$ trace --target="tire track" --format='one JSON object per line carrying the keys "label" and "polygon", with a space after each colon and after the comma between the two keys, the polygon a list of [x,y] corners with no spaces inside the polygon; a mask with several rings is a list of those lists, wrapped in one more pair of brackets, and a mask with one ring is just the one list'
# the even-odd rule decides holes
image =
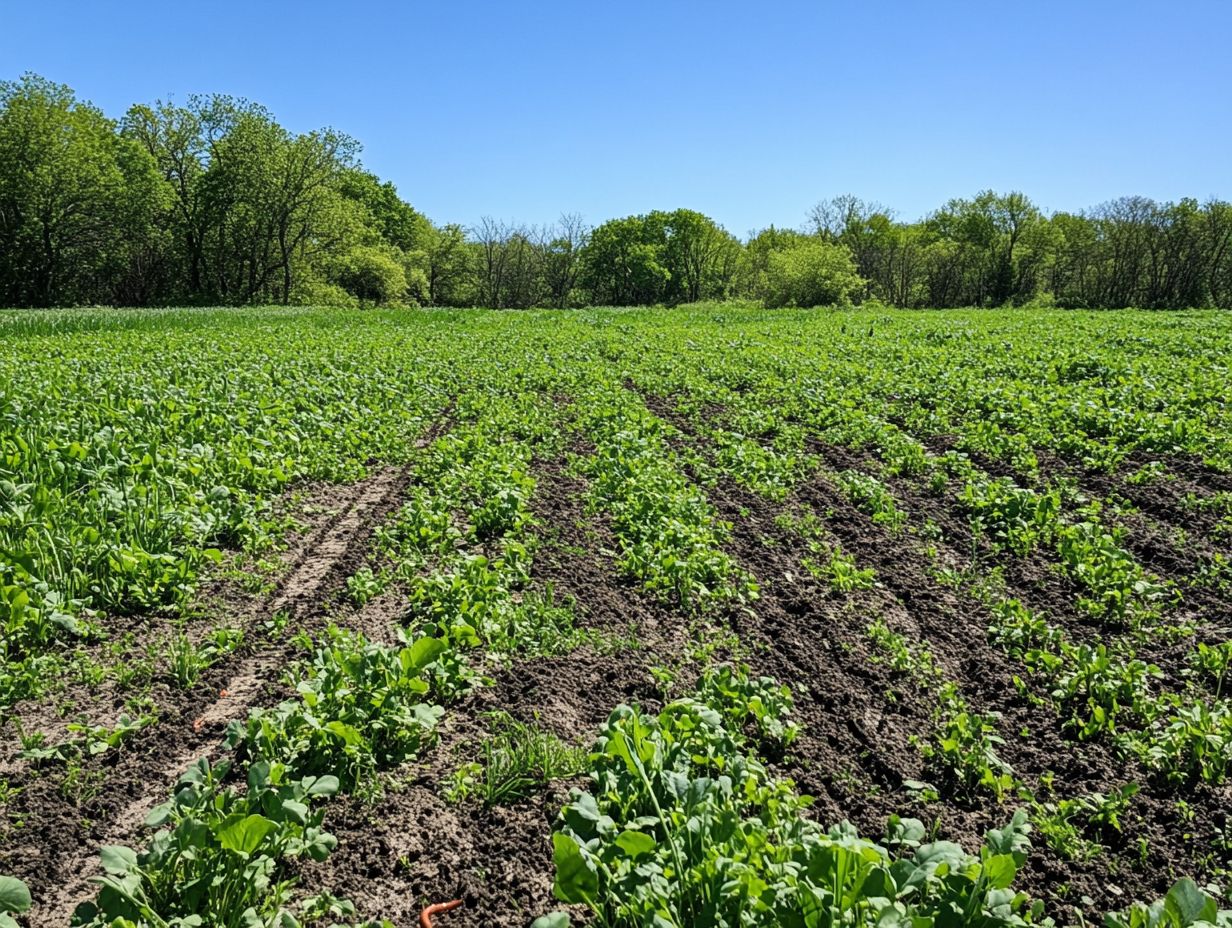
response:
{"label": "tire track", "polygon": [[[178,777],[199,757],[218,753],[220,734],[229,720],[244,717],[250,709],[281,697],[279,671],[295,658],[298,646],[285,640],[219,665],[198,690],[214,694],[196,705],[192,724],[160,724],[140,755],[130,750],[117,761],[106,781],[106,792],[113,796],[86,841],[78,819],[68,819],[69,828],[40,836],[39,844],[22,858],[6,863],[6,870],[14,863],[29,877],[37,904],[30,917],[31,928],[66,925],[75,906],[90,895],[90,876],[96,872],[99,845],[138,843],[144,818],[153,807],[165,800]],[[337,516],[318,529],[282,583],[266,602],[265,614],[287,611],[302,627],[315,627],[327,621],[323,604],[361,558],[368,545],[373,527],[396,507],[410,478],[405,468],[385,468],[351,488],[352,494]],[[70,848],[76,832],[77,848]]]}

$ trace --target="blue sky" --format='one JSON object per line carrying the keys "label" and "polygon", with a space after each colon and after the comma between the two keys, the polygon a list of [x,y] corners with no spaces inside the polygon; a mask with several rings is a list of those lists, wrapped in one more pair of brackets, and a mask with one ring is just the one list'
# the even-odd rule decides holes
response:
{"label": "blue sky", "polygon": [[294,131],[332,124],[362,141],[365,163],[436,221],[474,222],[484,215],[539,223],[574,210],[593,222],[655,208],[695,207],[740,235],[769,224],[798,226],[816,200],[846,191],[890,205],[904,218],[918,218],[946,200],[985,188],[1024,190],[1044,209],[1076,209],[1126,194],[1232,198],[1232,4],[1220,2],[877,2],[562,2],[540,3],[213,2],[203,3],[0,1],[0,79],[30,70],[66,84],[117,118],[129,104],[199,92],[225,92],[261,102]]}

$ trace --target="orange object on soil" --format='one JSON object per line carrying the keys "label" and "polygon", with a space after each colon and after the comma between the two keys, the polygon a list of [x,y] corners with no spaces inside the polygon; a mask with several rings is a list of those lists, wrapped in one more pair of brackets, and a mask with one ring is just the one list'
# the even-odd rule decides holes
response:
{"label": "orange object on soil", "polygon": [[429,905],[421,912],[419,923],[421,928],[433,928],[432,921],[432,915],[450,911],[462,905],[463,900],[457,899],[449,902]]}

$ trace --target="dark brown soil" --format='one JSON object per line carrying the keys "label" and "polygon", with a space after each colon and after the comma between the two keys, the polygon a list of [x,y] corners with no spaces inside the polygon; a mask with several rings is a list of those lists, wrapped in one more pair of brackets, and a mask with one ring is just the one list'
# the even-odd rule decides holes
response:
{"label": "dark brown soil", "polygon": [[553,869],[550,839],[551,823],[567,795],[563,783],[512,806],[496,806],[490,809],[473,800],[451,805],[441,797],[438,781],[426,776],[396,792],[389,793],[374,808],[341,799],[330,809],[330,827],[340,835],[340,846],[323,866],[308,868],[303,874],[304,883],[352,900],[361,914],[387,918],[397,925],[415,925],[424,906],[461,898],[463,906],[436,921],[443,926],[526,925],[539,915],[559,907],[551,895]]}
{"label": "dark brown soil", "polygon": [[[1080,909],[1087,918],[1135,899],[1154,899],[1180,874],[1204,875],[1202,856],[1225,819],[1229,793],[1198,786],[1177,792],[1153,783],[1104,743],[1078,743],[1032,681],[1015,685],[1024,668],[987,642],[988,610],[967,592],[938,582],[937,567],[999,569],[1011,594],[1079,640],[1095,641],[1107,633],[1075,606],[1079,592],[1044,552],[1025,559],[1002,556],[972,535],[958,503],[907,480],[885,476],[873,454],[813,443],[808,449],[819,468],[782,503],[770,502],[726,479],[702,487],[721,518],[732,525],[727,551],[761,584],[761,599],[720,617],[742,637],[751,667],[791,685],[802,735],[772,766],[817,800],[814,815],[825,824],[848,819],[869,837],[879,837],[890,814],[914,814],[973,851],[984,831],[1008,822],[1018,800],[999,804],[986,793],[966,793],[926,763],[915,741],[931,733],[937,697],[890,668],[869,640],[866,627],[875,619],[930,651],[946,679],[954,681],[973,711],[995,718],[1005,742],[999,753],[1028,785],[1054,775],[1056,796],[1075,796],[1135,781],[1143,785],[1120,834],[1104,835],[1104,855],[1085,862],[1065,861],[1038,839],[1020,884],[1062,922]],[[586,483],[557,459],[536,462],[534,587],[572,605],[578,623],[596,637],[571,653],[490,666],[491,681],[449,709],[437,744],[417,762],[389,775],[385,794],[373,803],[346,796],[330,803],[326,823],[340,843],[325,863],[300,865],[301,892],[328,890],[355,901],[359,916],[412,925],[424,905],[459,898],[465,904],[438,921],[442,926],[521,925],[560,906],[552,899],[551,826],[573,783],[555,783],[510,805],[487,808],[474,797],[452,804],[443,797],[457,766],[477,758],[494,710],[546,728],[570,743],[587,744],[615,706],[626,702],[657,710],[664,699],[650,668],[671,663],[689,678],[690,619],[657,601],[618,569],[611,527],[585,507]],[[73,906],[87,895],[99,843],[135,843],[144,812],[194,756],[212,751],[226,720],[284,697],[278,671],[298,655],[292,641],[256,641],[208,670],[194,689],[161,693],[162,721],[119,750],[87,764],[98,790],[75,798],[62,790],[60,771],[14,768],[13,785],[23,788],[11,810],[27,821],[14,840],[0,847],[0,869],[29,881],[36,900],[34,926],[65,924]],[[384,472],[340,499],[338,515],[313,529],[274,595],[244,606],[255,616],[286,608],[297,626],[317,628],[328,619],[326,605],[364,557],[373,525],[395,506],[407,480],[401,472]],[[1143,521],[1127,523],[1139,557],[1163,577],[1182,578],[1187,566],[1166,543],[1172,526],[1188,526],[1183,494],[1220,492],[1227,477],[1171,461],[1185,481],[1146,507],[1114,476],[1115,489],[1140,508]],[[842,595],[807,574],[807,545],[779,517],[811,512],[859,566],[876,570],[876,587]],[[899,534],[874,523],[843,496],[826,475],[849,467],[879,474],[911,517]],[[343,623],[386,637],[402,609],[394,591],[359,609],[336,610]],[[649,395],[647,405],[682,431],[675,444],[706,455],[707,445],[671,402]],[[1223,601],[1201,592],[1185,601],[1212,631],[1232,625]],[[941,791],[941,800],[921,806],[905,782],[928,780]],[[923,541],[925,523],[940,527],[941,540]],[[1179,798],[1187,803],[1194,820],[1180,821]],[[947,447],[945,436],[929,439],[932,451]],[[724,409],[712,403],[703,414],[721,418]]]}
{"label": "dark brown soil", "polygon": [[400,925],[414,924],[423,906],[461,897],[465,906],[449,915],[450,926],[523,925],[558,906],[550,893],[554,874],[551,849],[552,825],[573,784],[555,783],[513,803],[486,808],[478,796],[451,803],[444,798],[452,773],[464,762],[479,760],[485,713],[498,710],[548,729],[571,744],[588,745],[614,706],[635,703],[654,709],[658,698],[649,675],[650,655],[641,653],[599,654],[585,646],[567,655],[520,662],[448,713],[440,744],[373,808],[347,797],[330,805],[327,824],[340,840],[337,850],[323,863],[305,868],[304,883],[315,891],[324,888],[353,900],[364,917],[390,919]]}
{"label": "dark brown soil", "polygon": [[415,924],[423,905],[460,898],[465,905],[438,920],[451,926],[525,925],[540,915],[561,907],[550,894],[554,873],[551,851],[551,827],[566,798],[569,784],[557,783],[511,805],[486,808],[475,798],[452,804],[443,799],[451,774],[463,763],[478,759],[487,714],[498,709],[523,722],[544,727],[571,744],[588,745],[616,705],[632,702],[655,711],[662,701],[649,670],[684,643],[683,625],[620,573],[605,552],[616,545],[607,526],[585,513],[586,482],[570,474],[562,460],[536,462],[537,489],[532,505],[538,524],[531,585],[541,590],[551,585],[558,602],[572,603],[578,625],[601,634],[636,639],[638,647],[585,645],[567,654],[519,661],[494,673],[491,686],[482,687],[448,711],[440,742],[386,797],[370,808],[353,799],[340,799],[330,806],[328,826],[339,838],[339,847],[324,863],[304,868],[305,888],[326,889],[355,901],[361,917],[388,918],[401,925]]}
{"label": "dark brown soil", "polygon": [[[782,508],[724,479],[709,489],[711,502],[734,527],[730,550],[763,584],[763,597],[752,610],[732,616],[744,639],[764,642],[755,666],[793,685],[804,732],[784,766],[806,792],[818,796],[817,815],[823,822],[848,817],[866,834],[879,835],[890,812],[907,813],[913,800],[901,786],[905,779],[929,780],[942,789],[941,801],[918,813],[927,821],[938,819],[942,835],[973,849],[984,831],[1008,821],[1016,801],[1000,806],[988,795],[963,795],[926,768],[911,738],[931,730],[936,694],[919,692],[876,662],[864,630],[878,616],[907,639],[925,643],[948,679],[958,683],[971,710],[999,718],[998,728],[1006,742],[998,752],[1019,778],[1035,787],[1043,774],[1054,776],[1055,795],[1063,797],[1108,790],[1130,781],[1143,785],[1120,834],[1104,835],[1105,854],[1087,862],[1063,860],[1039,839],[1020,885],[1046,901],[1055,917],[1081,909],[1087,918],[1123,906],[1127,899],[1156,899],[1182,873],[1201,875],[1216,822],[1223,822],[1223,793],[1200,786],[1184,790],[1184,798],[1197,813],[1195,823],[1181,823],[1174,790],[1149,782],[1144,772],[1102,743],[1077,742],[1048,704],[1020,695],[1014,681],[1026,669],[986,641],[990,615],[967,593],[936,582],[937,565],[970,566],[972,553],[1003,572],[1008,591],[1079,639],[1097,639],[1101,630],[1075,606],[1077,589],[1045,557],[997,558],[971,538],[969,524],[955,504],[904,481],[886,477],[868,452],[813,444],[824,470],[798,487]],[[875,569],[879,588],[842,598],[800,575],[806,548],[776,523],[777,515],[802,509],[823,517],[830,533],[859,566]],[[909,529],[897,535],[870,520],[829,483],[823,474],[850,468],[879,474],[912,516]],[[917,532],[929,520],[943,531],[936,561],[929,558]],[[669,403],[651,399],[647,405],[690,437],[693,428]],[[1147,841],[1146,861],[1139,861],[1139,839]]]}
{"label": "dark brown soil", "polygon": [[[169,669],[150,660],[151,651],[165,661],[168,644],[176,623],[167,615],[127,615],[107,618],[108,642],[89,642],[75,649],[77,659],[107,668],[113,665],[148,665],[151,674],[122,685],[111,672],[98,684],[86,684],[74,676],[56,693],[20,702],[8,709],[0,719],[0,731],[13,734],[12,751],[0,747],[0,776],[10,776],[27,766],[16,751],[18,730],[27,736],[42,734],[46,744],[55,745],[71,737],[69,723],[113,726],[135,696],[160,707],[173,702],[179,687]],[[184,611],[183,632],[197,646],[218,623],[241,631],[246,639],[261,638],[261,622],[269,618],[269,606],[277,591],[291,588],[290,576],[329,529],[341,517],[362,485],[340,488],[335,485],[304,484],[274,502],[274,515],[289,520],[293,527],[283,540],[281,549],[266,556],[266,561],[277,565],[275,573],[260,577],[273,591],[263,595],[247,591],[233,574],[240,569],[255,570],[250,566],[241,567],[243,552],[225,551],[223,564],[203,577],[192,604]]]}
{"label": "dark brown soil", "polygon": [[[30,925],[65,925],[74,906],[89,895],[88,878],[96,872],[99,845],[139,841],[144,814],[164,798],[177,777],[196,757],[214,752],[228,719],[244,716],[251,707],[273,704],[288,694],[279,679],[283,669],[299,656],[298,647],[288,636],[280,640],[256,639],[205,670],[196,684],[187,690],[167,687],[159,699],[160,722],[136,734],[119,749],[83,763],[84,788],[67,788],[59,764],[33,769],[27,764],[9,780],[20,792],[6,813],[25,822],[13,841],[0,848],[0,870],[27,881],[35,901]],[[245,604],[247,614],[269,616],[281,610],[290,613],[294,628],[314,629],[328,621],[323,604],[361,562],[373,528],[396,506],[408,481],[404,471],[386,469],[352,486],[334,488],[335,514],[293,547],[292,567],[269,598]]]}

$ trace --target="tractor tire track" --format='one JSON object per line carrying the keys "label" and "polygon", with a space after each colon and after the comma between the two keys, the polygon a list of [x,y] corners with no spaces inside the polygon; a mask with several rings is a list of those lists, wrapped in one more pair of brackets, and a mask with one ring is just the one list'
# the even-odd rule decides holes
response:
{"label": "tractor tire track", "polygon": [[[162,721],[98,760],[94,767],[103,784],[93,795],[70,803],[50,776],[24,770],[18,813],[25,817],[21,846],[0,847],[0,871],[22,878],[30,886],[35,905],[27,920],[32,927],[66,924],[75,905],[89,896],[89,876],[97,870],[98,847],[114,843],[141,843],[141,826],[148,810],[166,797],[177,778],[197,758],[217,750],[219,735],[229,719],[243,717],[254,707],[271,704],[290,694],[277,673],[298,655],[298,646],[286,639],[264,641],[231,653],[205,670],[193,689],[175,691],[162,709]],[[326,608],[347,577],[362,563],[374,527],[395,510],[413,479],[410,464],[377,468],[365,479],[352,484],[316,488],[332,513],[297,544],[288,568],[267,596],[255,602],[243,602],[236,611],[253,621],[284,611],[305,630],[315,630],[331,620]],[[363,629],[384,624],[390,603],[380,597],[362,609],[337,616],[338,623]],[[451,397],[411,447],[420,452],[452,427],[456,399]]]}
{"label": "tractor tire track", "polygon": [[[98,795],[78,805],[62,800],[49,776],[34,777],[26,788],[32,807],[20,848],[6,848],[0,859],[0,869],[26,879],[36,900],[29,924],[35,927],[67,924],[74,906],[89,896],[89,876],[95,872],[99,845],[139,843],[141,826],[149,810],[165,799],[176,780],[197,758],[217,750],[219,737],[229,720],[246,716],[251,707],[272,703],[287,694],[278,673],[297,656],[298,646],[288,640],[266,642],[258,650],[240,649],[205,671],[197,685],[173,705],[164,708],[163,720],[102,760],[105,779]],[[324,604],[359,564],[369,544],[372,528],[396,508],[411,478],[406,468],[383,468],[358,484],[337,488],[338,513],[310,535],[285,577],[257,612],[268,616],[284,610],[301,628],[312,630],[328,621]],[[91,825],[82,829],[83,818]]]}

